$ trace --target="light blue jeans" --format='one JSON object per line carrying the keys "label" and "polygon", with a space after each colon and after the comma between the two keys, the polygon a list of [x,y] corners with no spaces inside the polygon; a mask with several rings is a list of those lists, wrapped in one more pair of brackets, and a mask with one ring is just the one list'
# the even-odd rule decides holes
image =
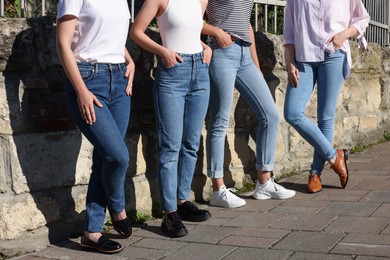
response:
{"label": "light blue jeans", "polygon": [[66,85],[66,99],[71,116],[80,130],[93,146],[93,160],[92,171],[89,182],[86,203],[86,218],[85,231],[92,232],[101,232],[104,222],[106,214],[106,206],[111,213],[120,213],[125,207],[125,194],[124,189],[126,172],[128,167],[129,155],[127,147],[124,139],[128,126],[130,115],[130,97],[125,94],[125,89],[127,84],[127,80],[124,76],[125,72],[125,68],[124,64],[104,64],[78,63],[78,67],[82,77],[88,89],[96,96],[103,106],[101,109],[95,106],[96,122],[89,126],[81,117],[79,108],[77,102],[77,96],[69,80]]}
{"label": "light blue jeans", "polygon": [[208,43],[213,50],[212,60],[210,66],[210,97],[209,118],[206,143],[207,151],[207,166],[209,178],[223,178],[224,174],[224,150],[226,133],[229,125],[230,114],[232,105],[234,86],[238,90],[241,96],[253,111],[257,117],[258,121],[258,125],[256,145],[256,169],[259,171],[272,171],[274,168],[274,155],[276,147],[279,116],[275,103],[268,86],[263,76],[253,62],[248,44],[244,42],[239,43],[233,42],[231,46],[226,48],[220,48],[215,42]]}
{"label": "light blue jeans", "polygon": [[183,58],[183,62],[177,63],[173,68],[165,68],[163,64],[159,62],[155,83],[153,91],[157,121],[158,147],[158,165],[159,183],[162,211],[177,211],[177,199],[188,200],[190,195],[191,184],[195,168],[202,130],[209,100],[209,92],[210,86],[209,82],[208,67],[207,63],[202,63],[202,53],[194,54],[178,54]]}
{"label": "light blue jeans", "polygon": [[[284,115],[287,122],[294,127],[299,134],[311,145],[314,147],[314,154],[310,172],[320,176],[326,162],[335,157],[336,151],[332,145],[334,133],[334,123],[336,107],[339,95],[344,78],[344,73],[343,68],[346,61],[346,54],[338,50],[333,54],[325,53],[325,60],[321,62],[296,62],[300,77],[297,89],[288,84],[286,95],[284,109]],[[317,84],[317,125],[311,120],[306,117],[304,113],[308,102],[313,92],[316,82]]]}

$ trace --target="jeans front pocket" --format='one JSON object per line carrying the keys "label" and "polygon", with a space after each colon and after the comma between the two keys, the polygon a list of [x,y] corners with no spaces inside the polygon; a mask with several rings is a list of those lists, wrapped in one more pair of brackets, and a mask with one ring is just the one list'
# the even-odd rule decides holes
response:
{"label": "jeans front pocket", "polygon": [[96,66],[95,66],[91,64],[79,63],[78,66],[81,76],[84,82],[87,82],[91,80],[95,77],[96,73]]}

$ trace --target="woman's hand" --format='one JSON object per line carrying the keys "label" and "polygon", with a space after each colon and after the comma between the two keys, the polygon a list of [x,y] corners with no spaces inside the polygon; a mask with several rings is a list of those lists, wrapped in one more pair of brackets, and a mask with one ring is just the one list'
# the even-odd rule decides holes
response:
{"label": "woman's hand", "polygon": [[82,91],[83,92],[77,94],[77,100],[80,112],[81,115],[83,119],[87,124],[91,125],[96,122],[96,117],[95,113],[94,106],[95,105],[100,108],[103,107],[103,106],[96,97],[96,96],[91,93],[88,89],[86,89]]}
{"label": "woman's hand", "polygon": [[125,76],[127,79],[127,85],[125,91],[125,92],[127,96],[131,96],[132,94],[133,81],[135,72],[135,65],[133,61],[133,60],[129,59],[131,60],[126,64],[126,69]]}
{"label": "woman's hand", "polygon": [[202,62],[208,64],[210,64],[212,55],[212,51],[210,47],[206,45],[204,45],[203,48],[203,58]]}
{"label": "woman's hand", "polygon": [[182,62],[183,60],[177,53],[171,50],[167,49],[165,49],[163,55],[162,53],[161,57],[163,64],[166,68],[170,68],[176,65],[178,61],[179,62]]}
{"label": "woman's hand", "polygon": [[342,31],[334,35],[325,42],[325,46],[326,45],[331,42],[332,42],[333,46],[335,50],[341,49],[342,46],[345,41],[348,37],[345,33],[345,31]]}
{"label": "woman's hand", "polygon": [[295,63],[293,63],[291,62],[287,64],[288,80],[289,83],[294,87],[298,87],[299,75],[299,70],[297,68]]}
{"label": "woman's hand", "polygon": [[217,40],[218,45],[222,48],[230,47],[232,44],[232,42],[231,35],[227,33],[221,29],[218,29],[218,33],[215,36],[215,37]]}

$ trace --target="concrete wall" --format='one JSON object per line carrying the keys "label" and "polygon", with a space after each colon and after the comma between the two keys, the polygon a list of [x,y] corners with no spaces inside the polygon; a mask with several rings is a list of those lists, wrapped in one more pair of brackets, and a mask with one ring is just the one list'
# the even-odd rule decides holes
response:
{"label": "concrete wall", "polygon": [[[55,28],[49,17],[30,20],[20,19],[0,19],[0,240],[17,239],[25,232],[43,226],[49,227],[49,237],[54,241],[59,229],[54,223],[79,223],[83,218],[86,191],[91,165],[91,145],[85,140],[69,118],[64,100],[63,84],[66,77],[59,63],[55,48]],[[372,143],[382,137],[385,130],[389,132],[390,82],[390,49],[381,49],[377,44],[371,44],[366,52],[361,51],[352,42],[352,49],[354,64],[352,78],[345,82],[337,107],[335,146],[348,148],[358,145]],[[128,48],[136,63],[136,73],[133,93],[131,120],[126,138],[131,158],[126,183],[128,211],[138,210],[156,216],[159,212],[159,200],[156,170],[156,143],[155,118],[151,93],[155,63],[155,57],[139,48],[129,40]],[[225,153],[226,175],[226,185],[240,187],[246,181],[252,181],[255,177],[255,146],[254,137],[257,124],[255,117],[242,99],[235,93]],[[256,33],[256,41],[261,66],[281,114],[283,105],[287,77],[283,68],[284,64],[283,50],[281,37]],[[312,152],[311,147],[281,118],[275,172],[277,176],[308,169]],[[204,142],[206,133],[205,127],[192,189],[192,199],[208,200],[210,192],[210,181],[206,176],[206,166]],[[315,96],[308,107],[308,115],[315,121]],[[160,35],[149,29],[148,34],[158,42]]]}

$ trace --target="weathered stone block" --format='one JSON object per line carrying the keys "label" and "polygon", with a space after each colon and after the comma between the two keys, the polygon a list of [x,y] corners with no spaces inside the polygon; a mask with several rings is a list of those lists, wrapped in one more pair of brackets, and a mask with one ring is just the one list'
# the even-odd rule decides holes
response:
{"label": "weathered stone block", "polygon": [[19,198],[9,198],[8,200],[3,202],[0,208],[0,237],[4,239],[14,239],[18,237],[23,232],[27,230],[32,230],[37,228],[46,224],[45,218],[36,205],[34,200],[30,194],[26,194]]}
{"label": "weathered stone block", "polygon": [[378,125],[377,115],[365,115],[365,116],[361,116],[359,120],[359,131],[364,131],[372,129],[376,129]]}
{"label": "weathered stone block", "polygon": [[343,118],[343,128],[346,130],[354,129],[354,128],[358,127],[359,123],[359,117],[357,116],[349,116],[351,117],[347,117]]}

